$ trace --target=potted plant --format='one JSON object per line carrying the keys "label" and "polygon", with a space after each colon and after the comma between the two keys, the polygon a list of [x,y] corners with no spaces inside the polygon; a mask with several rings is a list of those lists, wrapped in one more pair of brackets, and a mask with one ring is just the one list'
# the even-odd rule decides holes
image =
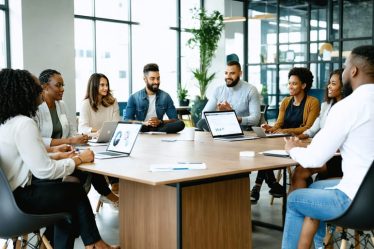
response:
{"label": "potted plant", "polygon": [[201,118],[201,113],[204,107],[207,102],[206,93],[209,84],[213,79],[216,73],[209,73],[209,69],[220,39],[224,27],[223,20],[223,15],[218,11],[214,11],[210,14],[203,8],[199,9],[195,8],[193,10],[193,19],[199,20],[200,27],[188,30],[192,33],[192,37],[187,42],[188,45],[193,48],[198,46],[199,50],[200,64],[198,68],[192,70],[194,76],[198,82],[199,94],[193,104],[191,110],[192,118],[195,123]]}
{"label": "potted plant", "polygon": [[265,83],[263,84],[262,85],[261,93],[262,99],[262,103],[266,105],[268,104],[268,92],[266,83]]}
{"label": "potted plant", "polygon": [[189,99],[187,99],[188,91],[186,88],[181,86],[177,91],[177,96],[179,101],[179,105],[182,106],[188,106],[189,104]]}

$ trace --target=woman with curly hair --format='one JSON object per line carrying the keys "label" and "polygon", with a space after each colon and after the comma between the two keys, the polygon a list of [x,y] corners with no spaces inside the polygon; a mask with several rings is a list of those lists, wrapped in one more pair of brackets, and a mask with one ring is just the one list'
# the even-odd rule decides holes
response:
{"label": "woman with curly hair", "polygon": [[[283,99],[281,103],[277,120],[273,126],[266,124],[261,126],[267,133],[286,133],[295,135],[299,135],[312,126],[320,111],[320,105],[318,99],[307,94],[312,85],[313,79],[314,78],[311,72],[308,68],[296,67],[290,70],[288,74],[289,82],[288,89],[289,87],[290,96]],[[276,181],[273,170],[262,170],[264,171],[259,171],[253,188],[251,192],[251,202],[256,203],[260,196],[260,190],[264,179],[270,189],[269,193],[275,197],[281,197],[285,195],[285,192],[282,186]]]}
{"label": "woman with curly hair", "polygon": [[120,121],[119,108],[118,104],[116,100],[113,96],[111,92],[108,78],[103,74],[97,73],[93,73],[90,77],[88,81],[87,89],[85,98],[80,109],[79,126],[78,130],[83,133],[98,132],[102,126],[105,121]]}
{"label": "woman with curly hair", "polygon": [[65,104],[62,99],[64,91],[64,79],[58,71],[52,69],[47,69],[40,73],[39,80],[43,88],[43,97],[44,101],[38,108],[35,119],[40,129],[44,143],[48,146],[53,146],[63,144],[86,144],[88,140],[88,135],[77,135],[76,122],[74,117],[69,113]]}
{"label": "woman with curly hair", "polygon": [[[298,139],[304,139],[313,138],[324,125],[331,108],[334,105],[345,97],[343,90],[342,73],[344,69],[338,69],[330,72],[329,82],[326,86],[325,95],[325,100],[321,106],[321,111],[319,117],[316,119],[311,128],[305,130],[302,134],[298,135]],[[291,186],[290,191],[300,188],[305,188],[308,184],[312,182],[311,176],[316,173],[319,173],[316,179],[320,180],[335,177],[342,177],[341,160],[341,156],[335,156],[324,164],[321,168],[304,168],[301,166],[297,166],[294,171],[292,175]]]}
{"label": "woman with curly hair", "polygon": [[40,214],[67,212],[72,215],[72,224],[65,221],[55,224],[54,249],[73,249],[76,232],[81,236],[86,249],[99,248],[103,249],[118,248],[107,244],[101,239],[89,201],[81,185],[73,182],[62,182],[61,178],[70,175],[79,164],[94,161],[94,153],[88,149],[73,157],[59,160],[54,160],[49,157],[37,126],[32,118],[42,102],[42,88],[36,77],[25,70],[2,69],[0,73],[0,149],[1,166],[8,180],[19,208],[27,213]]}

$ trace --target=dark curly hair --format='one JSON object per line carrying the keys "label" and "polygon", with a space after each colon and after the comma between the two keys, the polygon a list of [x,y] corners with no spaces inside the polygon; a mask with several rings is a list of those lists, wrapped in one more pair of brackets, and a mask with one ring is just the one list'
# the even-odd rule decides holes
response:
{"label": "dark curly hair", "polygon": [[304,91],[306,94],[312,86],[314,76],[308,68],[300,67],[295,67],[291,69],[288,74],[288,78],[290,78],[292,76],[297,76],[300,80],[301,82],[306,84]]}
{"label": "dark curly hair", "polygon": [[37,99],[41,92],[42,92],[42,88],[38,82],[36,77],[26,70],[1,69],[0,74],[0,124],[4,124],[7,120],[18,115],[24,115],[30,117],[34,116],[38,108]]}
{"label": "dark curly hair", "polygon": [[325,101],[328,103],[332,102],[332,104],[334,104],[338,101],[337,100],[334,96],[334,98],[329,97],[328,94],[328,87],[330,80],[333,75],[337,75],[339,76],[340,86],[343,92],[343,88],[342,75],[343,69],[337,69],[333,71],[332,71],[329,76],[329,80],[326,85],[324,97]]}
{"label": "dark curly hair", "polygon": [[47,69],[45,70],[44,70],[40,73],[39,78],[40,84],[44,85],[44,84],[48,83],[51,77],[56,74],[61,75],[61,73],[53,69]]}
{"label": "dark curly hair", "polygon": [[[90,77],[88,81],[87,89],[85,99],[89,99],[89,102],[91,107],[95,112],[98,110],[98,106],[101,104],[105,107],[107,107],[114,104],[115,100],[111,93],[109,85],[109,79],[103,74],[99,73],[95,73],[90,76]],[[99,98],[98,97],[99,93],[100,80],[101,78],[105,78],[107,80],[108,84],[108,94],[104,97],[102,98],[101,103],[98,102]]]}

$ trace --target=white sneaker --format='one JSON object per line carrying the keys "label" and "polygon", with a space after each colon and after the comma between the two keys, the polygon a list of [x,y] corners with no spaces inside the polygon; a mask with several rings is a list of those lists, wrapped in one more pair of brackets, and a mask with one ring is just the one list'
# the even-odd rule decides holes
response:
{"label": "white sneaker", "polygon": [[113,209],[117,211],[119,210],[119,201],[115,202],[112,201],[105,196],[101,195],[99,199],[101,202],[105,203],[110,204]]}

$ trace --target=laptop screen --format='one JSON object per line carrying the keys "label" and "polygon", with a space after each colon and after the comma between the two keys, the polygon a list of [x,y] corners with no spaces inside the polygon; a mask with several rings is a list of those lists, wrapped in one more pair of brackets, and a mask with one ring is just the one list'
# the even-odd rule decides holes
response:
{"label": "laptop screen", "polygon": [[243,135],[243,132],[237,118],[236,114],[234,110],[230,110],[232,111],[220,111],[204,112],[204,115],[211,132],[213,137],[217,137],[235,135]]}
{"label": "laptop screen", "polygon": [[107,151],[111,151],[130,154],[131,151],[135,143],[138,134],[142,125],[140,124],[132,124],[123,122],[119,122],[113,134],[109,144],[107,148]]}

